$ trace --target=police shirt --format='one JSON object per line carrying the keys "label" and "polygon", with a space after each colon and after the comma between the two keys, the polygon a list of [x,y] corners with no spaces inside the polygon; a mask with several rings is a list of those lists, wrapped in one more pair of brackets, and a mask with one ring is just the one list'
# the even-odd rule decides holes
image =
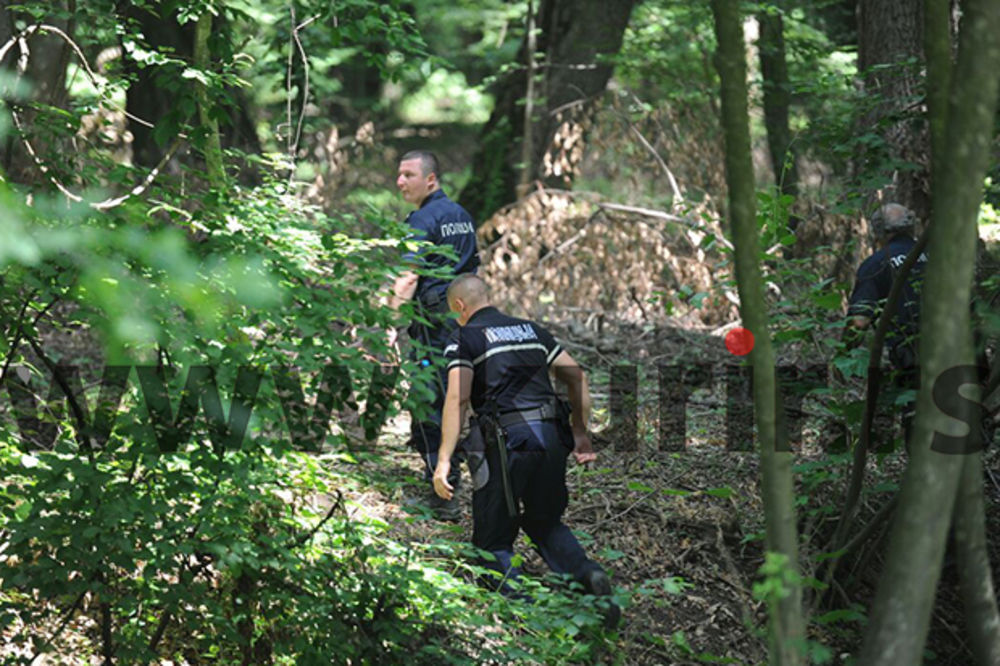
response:
{"label": "police shirt", "polygon": [[[861,264],[857,272],[857,280],[849,302],[848,315],[875,319],[889,294],[895,273],[903,263],[910,250],[917,242],[907,234],[898,234],[892,238],[886,246],[873,254]],[[886,339],[891,351],[917,334],[919,325],[919,294],[927,258],[925,253],[921,253],[911,270]]]}
{"label": "police shirt", "polygon": [[445,349],[447,368],[466,367],[473,370],[474,376],[470,402],[477,413],[490,414],[495,400],[497,413],[537,408],[549,403],[555,394],[548,375],[548,368],[563,349],[546,329],[530,321],[505,315],[493,307],[485,307],[475,312],[466,324],[454,332]]}
{"label": "police shirt", "polygon": [[[475,227],[471,217],[461,206],[450,200],[442,190],[438,189],[427,196],[418,209],[410,213],[405,222],[413,229],[412,239],[428,241],[436,245],[447,245],[453,247],[458,258],[457,263],[440,254],[424,250],[419,253],[419,259],[426,267],[452,267],[454,275],[476,271],[480,263],[476,245]],[[415,297],[425,302],[428,295],[442,296],[451,279],[420,276]],[[411,261],[417,258],[417,254],[409,253],[405,257]]]}

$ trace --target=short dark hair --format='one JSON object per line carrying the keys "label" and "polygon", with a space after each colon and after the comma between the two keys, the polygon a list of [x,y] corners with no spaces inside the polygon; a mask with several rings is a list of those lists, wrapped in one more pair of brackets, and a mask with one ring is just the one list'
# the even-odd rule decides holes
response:
{"label": "short dark hair", "polygon": [[426,150],[419,149],[406,152],[398,161],[402,162],[407,160],[420,159],[423,176],[427,176],[432,173],[440,179],[440,168],[438,159],[434,153]]}

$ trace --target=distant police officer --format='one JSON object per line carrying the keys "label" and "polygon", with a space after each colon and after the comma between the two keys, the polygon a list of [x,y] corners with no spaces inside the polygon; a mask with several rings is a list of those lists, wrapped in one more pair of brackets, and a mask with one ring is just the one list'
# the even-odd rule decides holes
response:
{"label": "distant police officer", "polygon": [[[847,342],[859,341],[861,331],[867,329],[872,321],[877,318],[888,296],[897,271],[916,242],[913,236],[916,218],[912,211],[897,203],[889,203],[880,207],[871,218],[870,222],[877,250],[861,264],[857,272],[856,283],[849,300]],[[919,378],[916,337],[919,330],[920,302],[920,289],[927,257],[922,252],[908,275],[886,336],[886,343],[891,363],[896,372],[895,384],[901,389],[916,389]],[[904,417],[905,435],[908,441],[911,413]]]}
{"label": "distant police officer", "polygon": [[[451,248],[458,259],[452,259],[439,253],[427,252],[407,255],[406,260],[426,267],[446,269],[447,277],[418,276],[410,270],[399,277],[394,285],[395,305],[412,298],[416,300],[419,315],[429,323],[414,321],[408,329],[418,358],[424,365],[430,365],[435,356],[439,357],[450,334],[456,327],[454,320],[447,317],[447,304],[445,293],[452,276],[475,271],[479,265],[474,223],[470,215],[459,205],[450,200],[440,186],[438,160],[432,152],[415,150],[403,155],[399,163],[397,185],[405,201],[418,207],[407,218],[406,222],[413,230],[412,238]],[[426,464],[425,477],[429,482],[437,461],[437,450],[441,435],[440,414],[444,396],[445,370],[441,369],[437,378],[427,387],[433,395],[430,414],[419,421],[415,415],[411,423],[411,443],[422,455]],[[444,503],[431,491],[429,497],[439,519],[456,520],[461,514],[456,500]],[[457,465],[453,479],[456,484],[460,478]]]}
{"label": "distant police officer", "polygon": [[[530,321],[507,316],[490,305],[484,281],[473,275],[458,276],[448,290],[448,301],[461,326],[451,337],[445,352],[448,363],[448,387],[443,414],[442,435],[434,478],[435,491],[443,498],[453,498],[454,488],[450,481],[451,461],[465,412],[470,402],[485,440],[487,474],[474,473],[473,516],[473,545],[495,555],[495,561],[485,563],[510,582],[519,574],[513,563],[513,544],[519,528],[523,528],[553,572],[572,574],[592,595],[611,595],[610,581],[600,566],[589,558],[561,518],[569,500],[565,479],[567,456],[572,452],[579,464],[596,460],[588,432],[590,397],[585,373],[544,328]],[[566,385],[572,411],[570,419],[554,391],[548,375],[549,368]],[[618,623],[621,610],[612,602],[603,608],[608,627]]]}

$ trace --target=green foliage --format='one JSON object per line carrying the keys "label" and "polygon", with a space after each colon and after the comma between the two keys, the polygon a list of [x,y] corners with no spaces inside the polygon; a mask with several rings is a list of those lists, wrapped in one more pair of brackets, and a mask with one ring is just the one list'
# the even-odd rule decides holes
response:
{"label": "green foliage", "polygon": [[704,3],[689,3],[661,0],[654,2],[644,2],[636,8],[623,42],[623,46],[615,61],[617,76],[633,89],[642,91],[646,100],[663,100],[679,106],[701,103],[717,91],[718,78],[709,58],[716,48],[710,7]]}
{"label": "green foliage", "polygon": [[[213,188],[196,166],[158,175],[147,189],[105,210],[88,205],[110,192],[129,190],[149,174],[126,166],[97,143],[60,164],[52,175],[84,197],[73,205],[41,184],[17,186],[0,179],[0,246],[3,385],[10,398],[15,375],[36,407],[48,397],[34,432],[24,430],[5,400],[0,407],[0,633],[30,656],[57,651],[68,618],[87,617],[90,655],[112,655],[124,664],[159,661],[317,663],[467,663],[480,660],[561,663],[596,659],[607,650],[597,601],[568,593],[564,581],[522,583],[536,601],[530,605],[487,593],[469,581],[485,572],[467,563],[469,553],[449,542],[403,545],[388,537],[388,525],[348,510],[339,490],[376,483],[387,462],[360,448],[349,426],[319,429],[320,455],[304,451],[313,441],[288,410],[298,396],[315,416],[323,402],[334,415],[358,413],[365,438],[374,439],[381,421],[403,409],[426,409],[421,395],[396,393],[385,364],[398,364],[411,379],[433,371],[397,357],[384,332],[415,317],[409,305],[397,314],[385,306],[404,251],[417,249],[399,223],[370,205],[360,217],[330,213],[304,202],[287,180],[288,158],[226,153],[229,174],[254,170],[255,184],[229,179]],[[210,68],[198,69],[169,49],[151,46],[133,23],[121,20],[107,2],[84,3],[79,39],[86,50],[118,37],[136,66],[148,69],[174,100],[155,132],[163,142],[183,139],[198,148],[207,136],[195,121],[195,83],[206,88],[224,125],[231,92],[250,85],[273,105],[283,104],[282,77],[292,43],[286,6],[174,1],[156,8],[183,24],[210,10],[217,16]],[[406,57],[422,57],[422,43],[402,5],[359,1],[343,4],[297,2],[299,34],[313,70],[329,72],[359,56],[394,79]],[[112,66],[73,88],[68,110],[37,106],[31,131],[41,147],[71,140],[89,113],[122,106],[129,76]],[[249,368],[261,374],[245,435],[238,440],[238,383]],[[117,405],[99,384],[105,364],[147,365],[156,371],[130,372]],[[193,366],[211,367],[220,409],[186,388]],[[158,380],[167,396],[160,424],[149,392]],[[304,86],[300,60],[291,69],[297,97]],[[181,433],[175,447],[164,447],[164,431]],[[253,31],[258,33],[237,48],[234,35]],[[75,366],[77,373],[53,375],[56,366]],[[39,19],[48,16],[39,3],[28,3]],[[112,426],[101,436],[102,417]]]}

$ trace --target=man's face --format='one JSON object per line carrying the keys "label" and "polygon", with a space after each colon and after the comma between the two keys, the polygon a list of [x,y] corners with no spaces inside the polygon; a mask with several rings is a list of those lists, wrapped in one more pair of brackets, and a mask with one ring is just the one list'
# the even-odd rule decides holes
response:
{"label": "man's face", "polygon": [[400,162],[396,183],[405,201],[414,205],[420,205],[423,201],[437,186],[436,175],[432,173],[424,175],[421,159],[417,158]]}

